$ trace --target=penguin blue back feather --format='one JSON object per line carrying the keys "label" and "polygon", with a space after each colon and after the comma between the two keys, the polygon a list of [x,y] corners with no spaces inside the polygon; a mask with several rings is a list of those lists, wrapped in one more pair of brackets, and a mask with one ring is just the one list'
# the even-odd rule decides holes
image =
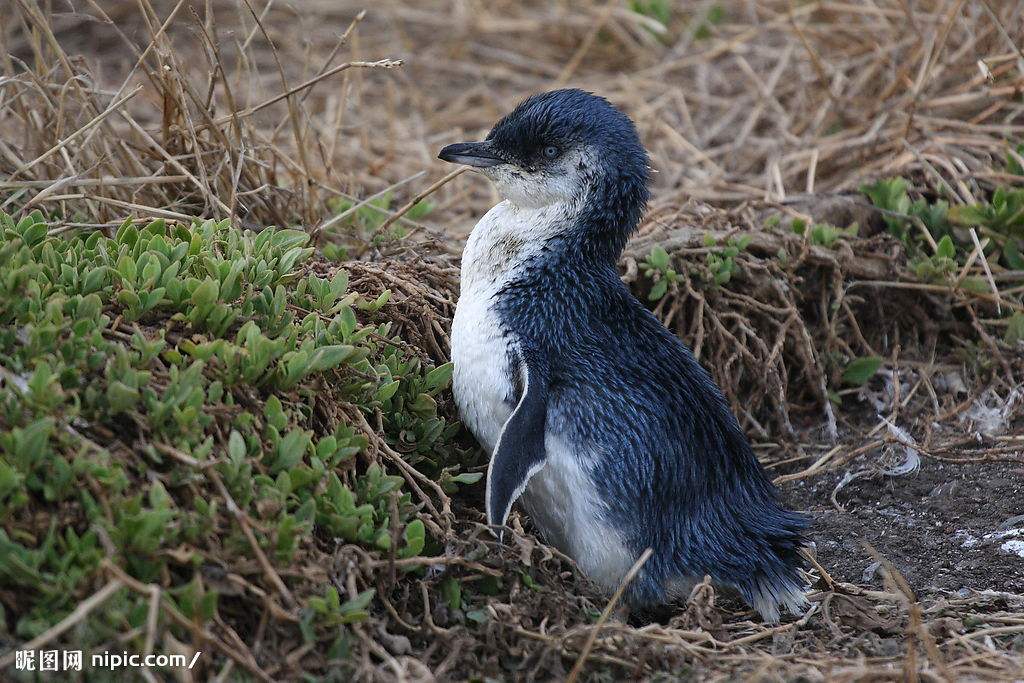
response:
{"label": "penguin blue back feather", "polygon": [[764,602],[766,593],[781,596],[797,593],[803,584],[801,549],[808,524],[806,517],[784,509],[719,388],[685,345],[631,295],[610,265],[593,263],[583,252],[558,242],[497,296],[496,305],[505,326],[542,350],[551,368],[549,427],[566,431],[571,441],[600,456],[593,460],[593,479],[610,525],[622,531],[636,556],[649,546],[654,553],[628,590],[627,597],[636,607],[666,603],[666,587],[674,577],[710,575],[713,580],[735,587],[752,605]]}

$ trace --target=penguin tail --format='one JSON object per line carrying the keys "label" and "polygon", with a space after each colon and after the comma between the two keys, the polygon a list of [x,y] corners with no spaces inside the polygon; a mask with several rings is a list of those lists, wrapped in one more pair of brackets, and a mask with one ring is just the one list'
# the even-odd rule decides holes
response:
{"label": "penguin tail", "polygon": [[754,557],[758,557],[755,568],[745,578],[733,583],[750,605],[760,614],[764,621],[773,624],[779,621],[781,609],[785,609],[795,616],[803,614],[809,605],[806,595],[808,584],[806,575],[807,561],[802,552],[807,543],[805,534],[810,520],[800,514],[776,508],[763,517],[753,532]]}
{"label": "penguin tail", "polygon": [[787,582],[782,585],[765,582],[757,583],[752,589],[742,591],[745,598],[767,624],[773,625],[779,623],[782,607],[794,616],[799,616],[805,613],[809,605],[806,593],[806,585],[799,582]]}

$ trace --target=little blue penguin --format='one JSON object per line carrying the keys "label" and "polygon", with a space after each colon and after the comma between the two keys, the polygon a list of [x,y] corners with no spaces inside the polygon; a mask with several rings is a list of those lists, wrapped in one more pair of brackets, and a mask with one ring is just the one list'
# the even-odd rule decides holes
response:
{"label": "little blue penguin", "polygon": [[569,555],[592,581],[610,594],[647,549],[653,553],[626,589],[626,604],[642,613],[686,598],[695,583],[708,574],[717,584],[735,588],[766,622],[777,622],[783,606],[796,615],[806,606],[803,548],[809,520],[783,507],[718,386],[688,348],[633,296],[618,275],[617,261],[649,201],[649,159],[632,121],[603,98],[574,88],[530,96],[494,126],[484,141],[447,145],[438,158],[468,166],[492,180],[503,200],[479,219],[464,248],[461,270],[461,291],[452,327],[453,392],[462,419],[490,455],[486,483],[487,523],[502,528],[517,499],[546,541]]}

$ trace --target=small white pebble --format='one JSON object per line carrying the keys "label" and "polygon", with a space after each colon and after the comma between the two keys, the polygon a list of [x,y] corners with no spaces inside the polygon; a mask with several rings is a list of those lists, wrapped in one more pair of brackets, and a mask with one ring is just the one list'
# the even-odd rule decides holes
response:
{"label": "small white pebble", "polygon": [[1001,550],[1008,553],[1015,554],[1023,558],[1024,558],[1024,541],[1016,540],[1011,540],[1003,543],[1000,547]]}

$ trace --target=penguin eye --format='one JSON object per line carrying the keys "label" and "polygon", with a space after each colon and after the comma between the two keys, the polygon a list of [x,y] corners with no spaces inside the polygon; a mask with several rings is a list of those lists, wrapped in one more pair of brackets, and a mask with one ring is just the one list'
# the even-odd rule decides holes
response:
{"label": "penguin eye", "polygon": [[543,156],[548,160],[552,160],[558,157],[560,153],[559,147],[554,146],[546,146],[542,151]]}

